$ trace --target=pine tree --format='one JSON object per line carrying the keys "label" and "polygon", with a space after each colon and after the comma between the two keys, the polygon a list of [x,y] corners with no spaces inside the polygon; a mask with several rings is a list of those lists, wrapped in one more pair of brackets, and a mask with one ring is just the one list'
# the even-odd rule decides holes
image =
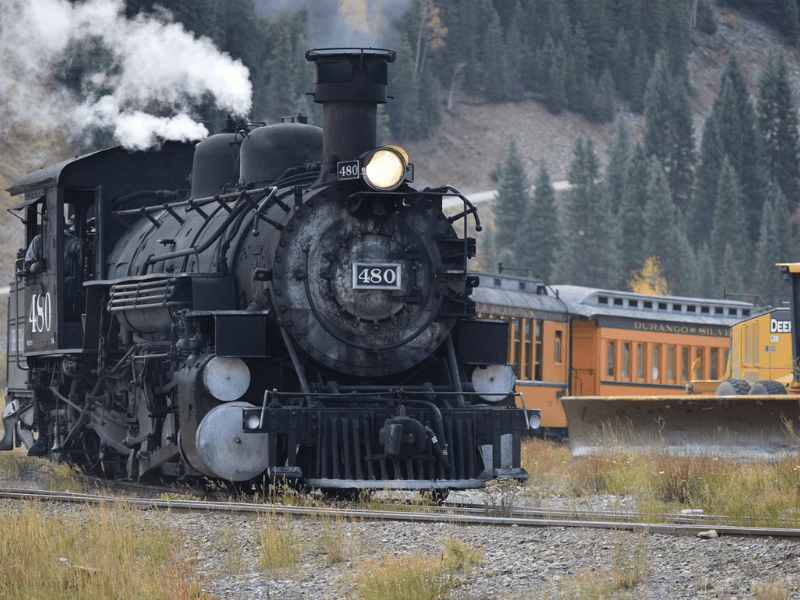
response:
{"label": "pine tree", "polygon": [[646,257],[643,252],[643,240],[642,233],[644,229],[643,215],[647,204],[648,162],[641,143],[637,142],[632,152],[627,168],[626,182],[617,218],[620,225],[619,241],[621,258],[621,269],[626,276],[640,267]]}
{"label": "pine tree", "polygon": [[698,247],[696,255],[696,275],[694,279],[695,283],[693,290],[692,295],[699,297],[710,298],[714,296],[716,289],[717,267],[716,269],[711,257],[711,253],[707,243],[705,242]]}
{"label": "pine tree", "polygon": [[494,205],[496,232],[495,238],[496,250],[499,255],[509,257],[503,260],[515,266],[520,266],[523,262],[521,257],[517,256],[518,241],[522,235],[529,235],[523,229],[524,219],[530,203],[529,185],[517,148],[515,140],[512,138],[509,144],[508,156],[500,172],[499,186]]}
{"label": "pine tree", "polygon": [[727,154],[740,183],[747,223],[748,239],[753,242],[757,239],[759,222],[767,185],[763,163],[763,151],[755,111],[749,97],[746,81],[732,53],[723,71],[720,82],[720,91],[712,109],[715,119],[722,150]]}
{"label": "pine tree", "polygon": [[629,42],[626,36],[621,33],[617,36],[617,40],[613,55],[612,65],[615,87],[623,98],[627,99],[631,99],[632,95],[632,89],[631,82],[633,75],[632,54]]}
{"label": "pine tree", "polygon": [[532,200],[526,212],[524,221],[521,225],[518,239],[516,255],[521,266],[534,268],[546,280],[550,279],[554,255],[559,240],[558,221],[555,191],[551,184],[549,174],[542,160],[537,176]]}
{"label": "pine tree", "polygon": [[567,75],[566,79],[567,103],[570,109],[577,112],[587,113],[591,104],[591,92],[589,84],[591,80],[589,74],[589,55],[590,51],[582,25],[579,21],[575,24],[574,31],[565,44],[565,49],[567,53]]}
{"label": "pine tree", "polygon": [[692,49],[691,35],[688,6],[686,0],[676,1],[665,2],[664,11],[668,34],[665,41],[665,46],[669,70],[673,78],[689,82],[688,66],[686,58]]}
{"label": "pine tree", "polygon": [[669,28],[668,17],[665,4],[670,0],[647,0],[642,2],[642,17],[641,24],[644,36],[644,40],[649,53],[651,55],[666,47]]}
{"label": "pine tree", "polygon": [[[264,33],[260,26],[260,20],[256,16],[253,3],[248,0],[200,0],[196,2],[193,0],[181,2],[181,6],[202,11],[200,19],[210,24],[204,26],[208,32],[199,32],[212,38],[223,51],[240,60],[253,72],[257,69],[261,42]],[[299,36],[304,34],[304,29],[292,29],[292,37],[297,55],[304,61],[305,43],[298,47]],[[212,17],[203,7],[210,7],[217,4],[216,18]],[[298,19],[294,18],[286,22],[297,23]]]}
{"label": "pine tree", "polygon": [[644,147],[648,156],[656,156],[665,169],[669,163],[671,140],[671,110],[670,103],[671,91],[673,83],[667,66],[665,53],[663,51],[656,54],[650,77],[647,83],[644,101],[645,128],[644,135]]}
{"label": "pine tree", "polygon": [[798,23],[798,6],[795,0],[762,0],[757,4],[761,18],[781,33],[789,44],[796,45],[800,34],[800,26]]}
{"label": "pine tree", "polygon": [[462,69],[464,74],[464,87],[466,92],[476,94],[480,92],[483,83],[482,62],[478,57],[481,47],[479,43],[483,38],[482,34],[485,30],[485,23],[481,0],[461,0],[458,4],[458,18],[448,35],[450,42],[456,45],[456,54],[458,61],[464,65]]}
{"label": "pine tree", "polygon": [[592,107],[589,117],[595,121],[604,122],[613,120],[615,95],[614,81],[609,69],[605,69],[596,87],[593,97]]}
{"label": "pine tree", "polygon": [[757,110],[759,126],[764,140],[765,158],[770,177],[776,181],[793,208],[800,202],[800,122],[794,101],[787,68],[783,56],[776,57],[770,53],[759,80],[759,92],[757,102]]}
{"label": "pine tree", "polygon": [[721,266],[725,257],[726,245],[731,243],[734,253],[733,258],[741,273],[746,263],[746,258],[751,248],[747,232],[747,223],[742,201],[742,193],[738,177],[726,154],[721,167],[717,193],[717,201],[713,215],[713,225],[710,236],[710,249],[712,259],[715,265]]}
{"label": "pine tree", "polygon": [[769,194],[773,207],[773,211],[776,227],[775,234],[778,240],[776,262],[791,262],[796,259],[796,247],[791,218],[789,205],[779,186],[773,182],[769,189]]}
{"label": "pine tree", "polygon": [[728,294],[741,294],[746,291],[744,286],[742,269],[741,264],[736,257],[737,253],[734,249],[731,243],[726,243],[717,284],[717,294],[721,297],[727,297]]}
{"label": "pine tree", "polygon": [[625,284],[625,275],[622,270],[622,259],[620,247],[620,237],[621,225],[614,215],[610,198],[602,186],[596,186],[598,195],[597,206],[596,225],[594,229],[596,249],[598,256],[595,285],[609,289],[619,289]]}
{"label": "pine tree", "polygon": [[793,249],[791,230],[791,225],[786,200],[777,184],[773,183],[770,189],[769,199],[764,204],[761,221],[759,239],[756,250],[756,260],[754,270],[754,279],[758,286],[756,291],[766,303],[777,307],[788,296],[782,273],[775,265],[780,262],[792,261]]}
{"label": "pine tree", "polygon": [[676,205],[681,211],[685,211],[691,200],[691,194],[694,182],[694,170],[696,159],[694,148],[694,128],[687,86],[681,77],[676,77],[671,92],[670,102],[672,143],[669,168],[669,179],[670,185]]}
{"label": "pine tree", "polygon": [[662,265],[663,273],[673,290],[680,277],[680,268],[675,259],[675,250],[677,242],[675,221],[676,217],[676,210],[669,187],[666,174],[659,160],[655,157],[650,157],[648,166],[647,179],[647,202],[644,215],[644,229],[643,254],[648,257],[657,257]]}
{"label": "pine tree", "polygon": [[631,92],[630,91],[631,109],[633,112],[640,113],[644,111],[644,99],[648,82],[650,77],[651,67],[651,61],[643,44],[638,46],[638,50],[635,56],[630,86]]}
{"label": "pine tree", "polygon": [[591,76],[597,78],[612,65],[612,53],[615,42],[614,35],[615,29],[612,24],[612,18],[610,10],[610,0],[580,0],[578,17],[585,31],[587,43],[590,49],[588,67]]}
{"label": "pine tree", "polygon": [[558,114],[566,108],[567,104],[566,79],[566,57],[563,46],[559,41],[553,54],[548,71],[547,83],[546,102],[549,110],[554,114]]}
{"label": "pine tree", "polygon": [[530,58],[526,50],[520,23],[523,17],[522,9],[518,0],[516,3],[514,16],[507,39],[508,91],[508,95],[511,100],[522,100],[524,92],[523,86],[526,79],[524,73],[525,65],[529,62]]}
{"label": "pine tree", "polygon": [[778,254],[776,228],[772,202],[768,201],[764,203],[760,227],[759,239],[756,250],[756,262],[754,271],[758,287],[756,291],[765,303],[773,305],[776,294],[776,280],[779,274],[774,266]]}
{"label": "pine tree", "polygon": [[294,68],[296,63],[294,54],[296,50],[291,37],[291,32],[287,29],[281,29],[275,46],[269,62],[268,70],[271,74],[267,90],[267,98],[272,119],[279,121],[281,117],[297,114],[298,97],[296,90],[298,74]]}
{"label": "pine tree", "polygon": [[645,126],[644,141],[646,154],[657,156],[667,174],[674,202],[682,210],[690,195],[694,157],[693,148],[691,111],[686,88],[680,78],[674,81],[668,70],[666,54],[662,51],[657,54],[645,96]]}
{"label": "pine tree", "polygon": [[676,295],[689,296],[698,296],[700,292],[699,280],[700,276],[698,255],[694,250],[688,240],[686,221],[681,212],[676,212],[675,233],[676,244],[673,250],[673,260],[677,267],[678,274],[673,291]]}
{"label": "pine tree", "polygon": [[485,84],[484,91],[487,98],[492,101],[500,101],[505,100],[507,96],[508,70],[507,55],[499,18],[496,12],[492,11],[485,38],[482,56],[483,60],[483,71],[485,75]]}
{"label": "pine tree", "polygon": [[703,130],[698,164],[695,176],[695,188],[692,201],[687,211],[689,240],[697,247],[708,240],[712,224],[712,217],[715,205],[720,170],[724,154],[721,147],[714,114],[712,112],[706,119]]}
{"label": "pine tree", "polygon": [[597,214],[600,194],[599,187],[596,183],[599,173],[599,165],[591,138],[587,137],[585,143],[582,138],[577,138],[573,152],[573,158],[568,177],[571,187],[566,195],[560,228],[562,238],[556,257],[553,277],[557,282],[593,286],[603,286],[604,282],[601,274],[604,270],[603,262],[604,258],[598,250],[599,241],[604,232],[599,231],[600,221]]}
{"label": "pine tree", "polygon": [[414,71],[413,54],[408,39],[404,36],[398,47],[396,61],[389,73],[389,85],[395,98],[394,102],[389,102],[386,107],[389,118],[390,127],[397,140],[402,142],[408,139],[414,139],[419,129],[422,118],[419,103],[419,82]]}
{"label": "pine tree", "polygon": [[624,121],[621,117],[617,122],[615,135],[611,142],[609,153],[609,161],[605,171],[605,187],[609,196],[611,206],[614,216],[618,215],[627,183],[627,173],[630,156],[630,142]]}

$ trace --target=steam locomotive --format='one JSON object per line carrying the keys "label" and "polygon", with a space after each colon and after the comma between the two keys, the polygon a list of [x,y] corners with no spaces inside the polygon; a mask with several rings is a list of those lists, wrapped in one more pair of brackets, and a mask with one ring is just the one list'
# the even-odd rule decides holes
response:
{"label": "steam locomotive", "polygon": [[[469,217],[481,229],[474,206],[452,187],[413,189],[413,168],[402,148],[376,144],[377,106],[386,101],[388,64],[395,60],[395,51],[378,49],[316,49],[305,55],[315,66],[314,101],[323,105],[324,127],[319,129],[300,116],[267,126],[235,123],[195,145],[167,141],[159,150],[130,152],[117,146],[39,169],[19,179],[8,191],[24,199],[12,210],[22,218],[28,243],[42,255],[20,250],[9,305],[8,384],[1,449],[25,446],[31,454],[65,460],[109,478],[196,477],[242,482],[283,478],[321,489],[476,489],[492,478],[528,478],[520,463],[520,436],[539,422],[539,412],[515,407],[514,370],[507,364],[508,332],[506,323],[476,319],[470,293],[479,280],[466,269],[477,245],[467,234]],[[441,209],[444,197],[460,198],[460,214],[448,217]]]}

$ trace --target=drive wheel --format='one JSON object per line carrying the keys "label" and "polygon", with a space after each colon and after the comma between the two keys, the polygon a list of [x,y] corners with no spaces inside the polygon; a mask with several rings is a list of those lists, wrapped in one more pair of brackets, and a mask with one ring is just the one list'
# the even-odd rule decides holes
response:
{"label": "drive wheel", "polygon": [[75,467],[90,475],[99,476],[103,476],[102,452],[102,444],[98,435],[92,430],[84,429],[71,443],[65,456],[69,463]]}
{"label": "drive wheel", "polygon": [[719,385],[716,391],[716,395],[721,396],[731,396],[748,395],[750,392],[750,386],[748,382],[742,379],[727,379]]}

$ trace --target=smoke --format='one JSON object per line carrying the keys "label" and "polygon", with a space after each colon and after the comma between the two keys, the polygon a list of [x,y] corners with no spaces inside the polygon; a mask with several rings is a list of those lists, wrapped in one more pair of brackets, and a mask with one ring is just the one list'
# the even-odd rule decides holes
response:
{"label": "smoke", "polygon": [[[58,124],[78,136],[95,127],[108,128],[119,143],[131,149],[145,149],[160,140],[195,140],[207,135],[207,129],[188,116],[193,106],[212,98],[219,108],[244,117],[250,109],[252,89],[247,68],[240,62],[219,51],[208,38],[196,38],[179,24],[170,21],[168,14],[140,15],[133,19],[125,18],[123,0],[87,0],[73,5],[67,0],[4,0],[0,16],[0,96],[6,104],[0,111],[6,130],[10,121],[44,124],[52,128]],[[68,53],[82,47],[93,49],[103,67],[82,80],[79,94],[53,75]]]}
{"label": "smoke", "polygon": [[410,0],[255,0],[256,13],[269,20],[283,12],[306,11],[308,16],[307,40],[310,48],[353,47],[397,48],[399,39],[393,22],[404,15],[410,4]]}

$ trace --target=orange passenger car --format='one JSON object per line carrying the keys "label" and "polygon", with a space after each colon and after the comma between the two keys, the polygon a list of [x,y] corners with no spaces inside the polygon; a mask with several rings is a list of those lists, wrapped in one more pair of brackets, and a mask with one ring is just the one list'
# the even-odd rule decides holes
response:
{"label": "orange passenger car", "polygon": [[566,418],[559,398],[568,393],[569,355],[569,313],[567,305],[557,297],[540,281],[504,275],[480,274],[480,286],[473,290],[472,298],[476,303],[476,312],[479,317],[509,321],[510,361],[515,367],[517,375],[517,390],[521,395],[519,403],[530,408],[536,407],[541,410],[542,428],[548,428],[548,434],[560,437],[566,435]]}
{"label": "orange passenger car", "polygon": [[720,379],[725,371],[731,326],[750,315],[754,305],[737,301],[649,295],[564,285],[546,286],[541,281],[505,275],[480,274],[480,286],[472,293],[479,316],[507,320],[510,324],[510,358],[517,371],[517,389],[525,406],[541,410],[543,431],[554,437],[566,436],[567,421],[560,400],[561,396],[645,396],[686,393],[686,384],[695,379]]}

